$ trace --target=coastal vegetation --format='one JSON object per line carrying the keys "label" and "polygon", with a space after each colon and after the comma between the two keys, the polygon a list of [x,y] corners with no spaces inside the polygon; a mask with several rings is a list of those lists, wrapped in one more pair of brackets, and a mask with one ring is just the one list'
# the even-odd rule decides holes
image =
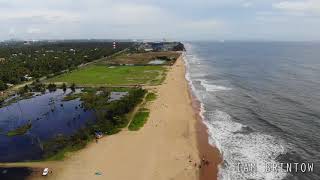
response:
{"label": "coastal vegetation", "polygon": [[79,85],[90,86],[106,86],[110,85],[114,86],[127,85],[134,85],[141,84],[156,85],[162,82],[163,78],[166,73],[166,68],[161,66],[117,66],[111,67],[99,65],[90,65],[90,66],[76,70],[72,72],[61,75],[48,80],[48,82],[56,82],[75,83]]}
{"label": "coastal vegetation", "polygon": [[36,80],[32,82],[32,83],[28,85],[24,85],[23,87],[18,89],[17,93],[21,96],[23,96],[28,93],[33,92],[45,92],[46,88],[51,89],[51,90],[56,89],[56,85],[54,84],[50,84],[50,85],[46,87],[46,85],[42,83],[39,79],[36,79]]}
{"label": "coastal vegetation", "polygon": [[[82,148],[86,146],[88,142],[89,142],[95,138],[95,132],[101,132],[106,135],[110,135],[118,133],[123,128],[127,126],[129,122],[129,120],[126,116],[129,112],[133,110],[135,106],[142,102],[146,94],[146,90],[139,88],[131,88],[128,93],[128,95],[116,101],[109,102],[110,90],[102,88],[98,90],[89,89],[91,91],[85,91],[79,95],[85,109],[92,110],[94,111],[96,116],[96,120],[89,123],[87,123],[86,127],[80,129],[74,134],[68,137],[68,136],[59,135],[52,140],[44,144],[44,153],[43,157],[47,160],[58,160],[63,158],[66,153],[74,151]],[[99,91],[101,93],[96,93]]]}
{"label": "coastal vegetation", "polygon": [[146,96],[146,101],[154,101],[157,97],[157,95],[153,92],[149,92]]}
{"label": "coastal vegetation", "polygon": [[134,117],[129,126],[128,129],[132,131],[136,131],[140,129],[146,122],[149,116],[149,111],[146,109],[140,109],[134,116]]}

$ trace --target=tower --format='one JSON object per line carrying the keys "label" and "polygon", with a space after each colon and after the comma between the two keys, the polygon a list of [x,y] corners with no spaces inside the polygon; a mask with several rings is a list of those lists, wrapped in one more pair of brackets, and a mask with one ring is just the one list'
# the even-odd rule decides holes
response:
{"label": "tower", "polygon": [[116,49],[116,43],[117,42],[113,41],[113,49]]}

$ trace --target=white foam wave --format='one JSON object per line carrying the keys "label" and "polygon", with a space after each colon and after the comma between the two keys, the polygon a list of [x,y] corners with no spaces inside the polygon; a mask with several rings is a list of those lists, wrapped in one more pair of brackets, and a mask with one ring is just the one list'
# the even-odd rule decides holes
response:
{"label": "white foam wave", "polygon": [[191,80],[191,77],[189,71],[190,64],[189,63],[187,59],[187,56],[185,52],[182,54],[182,55],[186,68],[186,72],[185,77],[188,82],[190,87],[191,87],[192,91],[195,92],[195,86],[194,88],[193,84]]}
{"label": "white foam wave", "polygon": [[[223,156],[224,162],[219,169],[219,180],[245,180],[249,179],[266,180],[275,180],[282,179],[287,175],[282,172],[273,172],[265,173],[265,163],[276,163],[276,157],[281,154],[285,154],[285,143],[272,136],[263,134],[258,132],[253,132],[245,134],[243,133],[237,133],[247,126],[245,126],[232,120],[231,116],[224,112],[217,110],[210,111],[209,109],[206,109],[205,105],[201,102],[200,115],[208,129],[209,137],[209,143],[217,147]],[[193,82],[200,81],[201,84],[207,92],[226,91],[232,89],[227,87],[210,84],[204,79],[199,79],[199,77],[192,77],[190,73],[190,65],[197,65],[198,58],[188,52],[184,54],[184,60],[187,68],[186,77],[193,92],[200,101],[203,101],[205,94],[210,95],[202,90],[196,88],[193,84]],[[254,173],[247,173],[235,171],[234,167],[239,163],[255,163],[257,167],[257,171]],[[189,43],[186,47],[188,51],[191,49],[191,45]]]}
{"label": "white foam wave", "polygon": [[208,80],[202,79],[201,78],[200,82],[202,86],[206,89],[206,91],[210,92],[225,91],[231,90],[233,89],[227,87],[211,84],[210,84],[206,81]]}
{"label": "white foam wave", "polygon": [[[210,137],[210,143],[216,145],[220,150],[225,161],[219,172],[219,180],[237,180],[256,179],[273,180],[282,179],[287,175],[282,172],[265,172],[265,164],[268,163],[276,164],[276,157],[281,154],[285,153],[285,148],[283,142],[280,141],[269,135],[267,135],[256,132],[248,134],[237,133],[245,126],[239,123],[232,121],[231,117],[227,113],[217,110],[207,113],[205,123],[208,128],[208,130]],[[239,172],[236,168],[239,163],[252,163],[256,165],[258,171],[250,173]]]}

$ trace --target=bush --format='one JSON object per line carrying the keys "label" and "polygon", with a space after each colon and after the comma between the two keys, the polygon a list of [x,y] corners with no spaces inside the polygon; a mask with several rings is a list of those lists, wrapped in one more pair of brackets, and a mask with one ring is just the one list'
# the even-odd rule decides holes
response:
{"label": "bush", "polygon": [[67,89],[67,87],[65,83],[64,82],[61,87],[61,90],[62,88],[65,93]]}
{"label": "bush", "polygon": [[45,86],[46,85],[42,84],[38,79],[32,83],[31,86],[32,91],[40,92],[44,92],[45,90]]}
{"label": "bush", "polygon": [[75,91],[76,86],[75,83],[72,83],[70,87],[70,88],[74,93]]}
{"label": "bush", "polygon": [[47,86],[47,87],[50,92],[56,91],[57,87],[55,84],[51,83]]}
{"label": "bush", "polygon": [[128,129],[132,131],[136,131],[140,129],[142,127],[143,127],[147,120],[149,116],[149,112],[147,111],[139,111],[141,112],[137,112],[134,117],[128,128]]}
{"label": "bush", "polygon": [[0,81],[0,91],[2,91],[6,89],[7,89],[7,85],[1,80]]}
{"label": "bush", "polygon": [[22,95],[31,91],[30,87],[27,85],[23,86],[25,87],[19,89],[18,94]]}
{"label": "bush", "polygon": [[148,93],[146,97],[146,101],[154,101],[157,97],[157,95],[155,93],[151,92],[149,93]]}

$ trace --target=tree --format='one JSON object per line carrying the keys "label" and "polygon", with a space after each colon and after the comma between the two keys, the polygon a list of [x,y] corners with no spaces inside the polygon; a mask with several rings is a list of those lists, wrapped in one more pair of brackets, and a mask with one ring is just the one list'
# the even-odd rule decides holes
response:
{"label": "tree", "polygon": [[34,91],[40,92],[44,92],[45,90],[45,85],[40,82],[41,81],[37,79],[37,80],[32,83],[31,85],[31,89]]}
{"label": "tree", "polygon": [[24,89],[25,92],[29,92],[30,90],[30,89],[28,85],[25,85],[23,89]]}
{"label": "tree", "polygon": [[173,46],[173,51],[184,51],[185,49],[185,48],[183,44],[179,42],[178,45],[177,44],[174,48]]}
{"label": "tree", "polygon": [[50,83],[47,88],[49,88],[47,89],[51,92],[56,91],[56,87],[57,88],[55,84],[54,83]]}
{"label": "tree", "polygon": [[7,89],[7,85],[1,80],[0,81],[0,91],[2,91],[6,89]]}
{"label": "tree", "polygon": [[74,93],[75,91],[76,86],[75,83],[72,83],[70,87],[70,88]]}
{"label": "tree", "polygon": [[67,87],[65,83],[64,82],[61,87],[61,90],[62,88],[65,93],[67,89]]}
{"label": "tree", "polygon": [[19,89],[18,94],[23,95],[26,93],[27,93],[31,90],[29,86],[27,85],[25,85],[25,86]]}

